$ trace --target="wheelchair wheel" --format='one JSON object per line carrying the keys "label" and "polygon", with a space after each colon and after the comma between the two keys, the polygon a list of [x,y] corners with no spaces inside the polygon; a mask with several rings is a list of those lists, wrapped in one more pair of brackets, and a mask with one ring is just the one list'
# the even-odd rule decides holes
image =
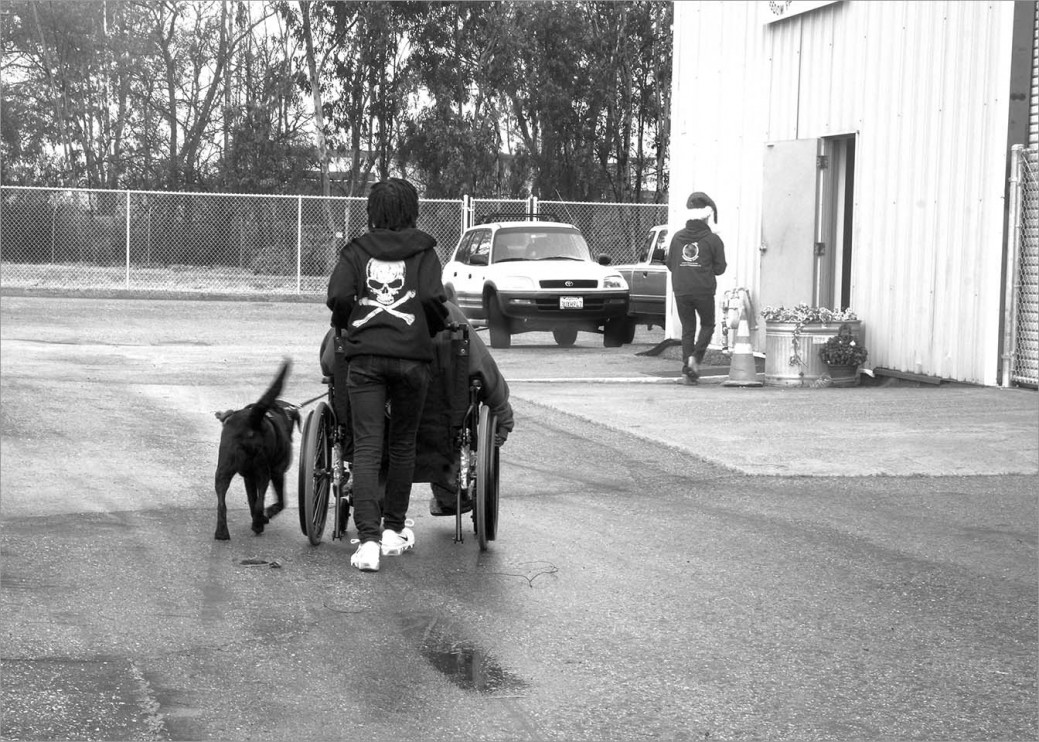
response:
{"label": "wheelchair wheel", "polygon": [[476,491],[475,514],[477,536],[481,550],[486,550],[489,542],[495,540],[496,536],[498,515],[499,464],[499,450],[495,443],[495,437],[497,426],[497,418],[486,405],[480,405],[477,433]]}
{"label": "wheelchair wheel", "polygon": [[300,503],[300,513],[301,525],[311,544],[317,546],[321,541],[327,516],[332,477],[333,415],[327,403],[322,401],[308,417],[303,433],[300,451],[298,496]]}
{"label": "wheelchair wheel", "polygon": [[306,417],[303,423],[299,449],[297,470],[298,478],[297,482],[298,514],[301,531],[303,535],[307,535],[307,523],[305,503],[306,495],[306,487],[304,474],[305,468],[305,462],[310,454],[306,446],[310,427],[315,416],[312,410]]}

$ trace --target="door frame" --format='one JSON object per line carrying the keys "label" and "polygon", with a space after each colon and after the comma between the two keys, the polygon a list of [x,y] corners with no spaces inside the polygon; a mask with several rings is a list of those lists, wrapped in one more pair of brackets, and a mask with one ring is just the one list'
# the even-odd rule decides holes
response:
{"label": "door frame", "polygon": [[817,187],[816,254],[813,300],[815,306],[846,309],[851,305],[851,279],[854,215],[854,168],[857,135],[852,133],[826,137],[820,140],[819,178]]}

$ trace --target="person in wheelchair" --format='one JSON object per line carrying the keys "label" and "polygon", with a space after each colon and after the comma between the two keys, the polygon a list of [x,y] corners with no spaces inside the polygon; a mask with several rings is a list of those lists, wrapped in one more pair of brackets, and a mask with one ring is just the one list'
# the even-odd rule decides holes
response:
{"label": "person in wheelchair", "polygon": [[[416,536],[406,522],[415,466],[416,436],[429,384],[434,353],[433,337],[445,328],[448,314],[435,238],[416,228],[419,198],[413,185],[403,179],[393,178],[373,184],[367,202],[368,232],[350,241],[341,251],[329,280],[326,304],[331,311],[333,328],[345,333],[345,354],[350,366],[346,380],[353,438],[353,509],[360,543],[350,562],[361,571],[378,571],[380,555],[395,556],[413,548]],[[381,503],[379,481],[387,423],[386,402],[392,407],[386,446],[389,464]]]}
{"label": "person in wheelchair", "polygon": [[[496,418],[495,445],[502,446],[514,428],[514,417],[509,398],[510,393],[508,385],[487,346],[475,332],[470,332],[469,339],[468,372],[470,377],[478,377],[482,381],[479,400],[490,407]],[[430,484],[432,495],[429,501],[430,514],[436,516],[450,516],[456,514],[456,493],[459,461],[454,452],[446,466],[429,466],[440,473]],[[334,346],[332,341],[334,330],[330,329],[321,343],[320,360],[323,376],[332,377],[335,367]],[[451,328],[447,327],[434,337],[435,358],[448,358],[451,354],[450,347],[453,335]],[[448,322],[458,325],[468,324],[466,317],[456,305],[449,301],[445,305],[449,313]],[[462,513],[471,511],[473,502],[466,496],[461,499]]]}
{"label": "person in wheelchair", "polygon": [[[514,428],[514,417],[509,398],[509,387],[485,343],[475,331],[470,333],[469,358],[469,375],[479,377],[482,383],[479,400],[487,405],[497,418],[497,429],[494,434],[496,446],[502,446]],[[432,493],[429,503],[430,514],[436,516],[456,515],[456,493],[459,462],[455,456],[449,470],[445,471],[439,481],[430,481]],[[458,325],[468,324],[467,319],[458,306],[448,300],[446,304],[449,314],[449,321]],[[451,330],[444,330],[433,340],[439,345],[449,345],[451,340]],[[472,502],[467,496],[461,499],[461,513],[471,512]]]}

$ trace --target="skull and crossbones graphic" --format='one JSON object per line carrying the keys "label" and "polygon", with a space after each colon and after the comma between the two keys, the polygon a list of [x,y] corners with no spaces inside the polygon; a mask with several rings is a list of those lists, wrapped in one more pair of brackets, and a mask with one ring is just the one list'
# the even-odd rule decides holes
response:
{"label": "skull and crossbones graphic", "polygon": [[360,327],[377,315],[384,312],[404,321],[409,327],[415,320],[416,315],[396,309],[402,304],[415,296],[415,291],[409,290],[398,298],[398,294],[404,286],[406,270],[404,261],[387,261],[371,258],[368,262],[366,272],[366,284],[371,296],[362,298],[358,301],[361,306],[374,307],[366,316],[352,322],[353,327]]}

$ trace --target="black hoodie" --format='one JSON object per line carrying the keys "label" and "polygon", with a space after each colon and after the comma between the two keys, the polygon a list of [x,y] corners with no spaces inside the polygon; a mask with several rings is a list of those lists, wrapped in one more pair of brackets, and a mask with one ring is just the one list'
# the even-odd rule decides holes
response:
{"label": "black hoodie", "polygon": [[666,261],[667,266],[671,273],[673,290],[676,296],[689,295],[708,297],[715,295],[717,284],[716,276],[723,274],[727,266],[725,258],[723,240],[712,232],[704,220],[689,220],[684,228],[675,233],[670,244]]}
{"label": "black hoodie", "polygon": [[433,336],[445,327],[447,316],[440,261],[434,249],[437,241],[430,235],[414,227],[397,231],[376,229],[354,239],[343,248],[329,281],[327,305],[332,311],[332,325],[346,331],[346,356],[351,357],[365,354],[426,361],[433,360]]}

